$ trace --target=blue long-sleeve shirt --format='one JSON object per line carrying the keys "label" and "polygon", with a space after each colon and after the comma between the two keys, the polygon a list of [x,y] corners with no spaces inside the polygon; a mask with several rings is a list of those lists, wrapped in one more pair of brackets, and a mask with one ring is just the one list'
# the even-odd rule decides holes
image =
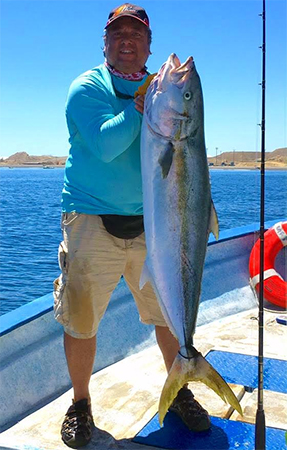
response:
{"label": "blue long-sleeve shirt", "polygon": [[68,95],[66,110],[67,123],[70,136],[69,140],[71,147],[66,163],[64,185],[62,196],[62,211],[67,212],[75,211],[80,213],[95,214],[138,215],[143,214],[142,201],[142,190],[140,160],[140,134],[142,115],[135,109],[135,105],[132,99],[123,99],[116,96],[113,86],[120,92],[132,96],[146,78],[139,82],[125,80],[111,75],[107,68],[103,64],[79,76],[71,85]]}

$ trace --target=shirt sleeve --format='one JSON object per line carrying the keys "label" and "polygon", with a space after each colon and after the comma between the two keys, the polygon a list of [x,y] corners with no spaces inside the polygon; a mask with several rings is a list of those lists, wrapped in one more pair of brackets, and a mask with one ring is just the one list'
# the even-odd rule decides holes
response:
{"label": "shirt sleeve", "polygon": [[67,114],[73,122],[85,143],[93,154],[102,161],[107,163],[112,161],[126,150],[132,143],[140,132],[142,120],[142,115],[135,109],[135,105],[133,101],[122,111],[119,114],[115,115],[109,96],[105,88],[90,82],[74,82],[71,87],[68,97],[67,106]]}

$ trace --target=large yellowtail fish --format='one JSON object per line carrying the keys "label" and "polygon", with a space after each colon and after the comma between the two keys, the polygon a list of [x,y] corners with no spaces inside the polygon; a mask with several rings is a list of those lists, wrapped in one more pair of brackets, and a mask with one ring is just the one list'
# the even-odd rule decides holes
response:
{"label": "large yellowtail fish", "polygon": [[180,349],[163,388],[159,405],[159,420],[161,425],[170,405],[180,389],[186,382],[194,380],[204,382],[241,414],[241,407],[234,393],[219,374],[193,346],[193,341],[200,299],[201,284],[208,239],[211,231],[218,239],[218,219],[212,202],[204,135],[203,100],[200,79],[190,56],[183,65],[175,54],[171,54],[167,61],[161,68],[158,74],[152,81],[146,93],[142,129],[141,156],[143,187],[144,217],[147,251],[147,255],[140,283],[141,287],[148,281],[152,284],[167,323],[172,333],[179,341]]}

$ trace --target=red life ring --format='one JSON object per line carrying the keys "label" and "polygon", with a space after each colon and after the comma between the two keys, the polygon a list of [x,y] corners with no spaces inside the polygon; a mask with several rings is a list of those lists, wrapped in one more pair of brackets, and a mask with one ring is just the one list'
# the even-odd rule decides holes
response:
{"label": "red life ring", "polygon": [[[287,222],[279,222],[264,233],[264,290],[263,294],[265,299],[274,304],[283,308],[287,308],[287,283],[275,270],[275,260],[277,255],[282,248],[287,245]],[[251,252],[249,263],[249,271],[251,279],[250,281],[252,286],[259,292],[260,262],[260,239],[258,239],[255,244]]]}

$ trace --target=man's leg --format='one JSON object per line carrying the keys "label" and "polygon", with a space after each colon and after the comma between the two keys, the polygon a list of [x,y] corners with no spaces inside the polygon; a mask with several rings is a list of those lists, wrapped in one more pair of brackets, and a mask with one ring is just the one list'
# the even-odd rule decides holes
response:
{"label": "man's leg", "polygon": [[65,333],[64,336],[64,343],[67,362],[70,376],[74,391],[74,402],[87,398],[90,402],[89,386],[90,378],[91,378],[94,361],[96,350],[96,336],[89,339],[77,339]]}
{"label": "man's leg", "polygon": [[177,339],[173,336],[168,327],[156,326],[155,327],[156,339],[162,353],[167,371],[168,373],[170,369],[179,350],[179,345]]}
{"label": "man's leg", "polygon": [[66,333],[64,335],[64,344],[68,368],[74,391],[74,396],[73,403],[67,411],[61,430],[62,439],[69,447],[76,448],[86,445],[90,440],[92,436],[93,424],[93,420],[91,408],[91,401],[89,391],[89,384],[92,372],[96,349],[96,336],[88,339],[81,339],[75,338]]}
{"label": "man's leg", "polygon": [[123,241],[109,235],[103,225],[100,217],[91,215],[69,213],[64,215],[63,228],[64,244],[61,244],[64,254],[61,266],[62,274],[55,284],[55,315],[58,321],[64,325],[65,330],[64,341],[66,357],[71,380],[74,390],[74,396],[73,403],[66,413],[61,430],[62,439],[69,447],[76,448],[86,445],[92,439],[93,423],[89,386],[96,350],[96,334],[99,323],[105,312],[109,299],[121,276],[125,263],[125,246]]}

